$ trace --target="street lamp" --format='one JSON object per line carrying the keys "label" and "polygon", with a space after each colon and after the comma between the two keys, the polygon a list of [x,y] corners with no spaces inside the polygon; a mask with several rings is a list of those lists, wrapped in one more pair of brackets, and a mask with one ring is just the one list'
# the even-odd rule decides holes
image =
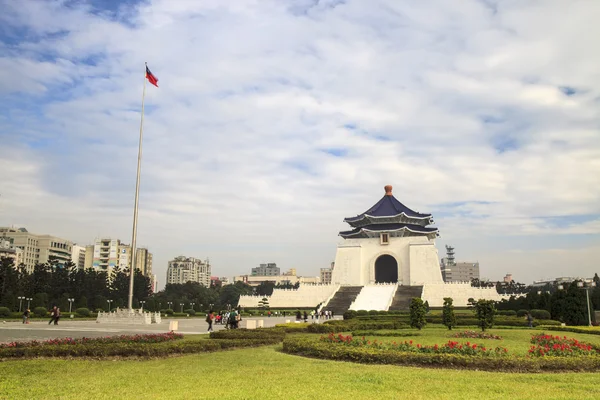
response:
{"label": "street lamp", "polygon": [[111,303],[115,300],[107,300],[108,306],[108,312],[110,312],[111,308]]}
{"label": "street lamp", "polygon": [[73,312],[72,311],[72,305],[74,301],[74,298],[69,298],[67,299],[69,303],[69,313]]}
{"label": "street lamp", "polygon": [[190,302],[191,309],[194,310],[194,307],[195,303],[194,302]]}
{"label": "street lamp", "polygon": [[209,306],[209,310],[210,312],[213,308],[214,304],[212,303],[210,303]]}
{"label": "street lamp", "polygon": [[30,302],[34,299],[30,298],[28,298],[26,299],[28,303],[27,307],[29,310],[30,306]]}
{"label": "street lamp", "polygon": [[590,283],[586,285],[581,281],[577,283],[578,288],[584,289],[586,292],[587,306],[588,320],[588,324],[591,328],[592,325],[591,312],[589,295],[589,291],[594,289],[593,288],[597,285],[595,281],[590,282]]}
{"label": "street lamp", "polygon": [[171,309],[172,311],[173,302],[167,302],[167,304],[170,310]]}
{"label": "street lamp", "polygon": [[26,299],[24,296],[20,296],[18,297],[19,301],[19,313],[21,312],[22,308],[22,301]]}
{"label": "street lamp", "polygon": [[147,302],[145,301],[140,301],[141,306],[141,310],[143,313],[144,304]]}
{"label": "street lamp", "polygon": [[183,313],[183,309],[184,303],[180,303],[181,309],[181,313]]}

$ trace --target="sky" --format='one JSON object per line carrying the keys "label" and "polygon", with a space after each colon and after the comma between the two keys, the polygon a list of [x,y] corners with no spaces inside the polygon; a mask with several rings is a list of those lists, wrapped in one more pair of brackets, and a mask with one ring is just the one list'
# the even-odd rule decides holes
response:
{"label": "sky", "polygon": [[154,270],[162,287],[166,277],[167,261],[178,255],[210,259],[215,276],[245,274],[260,263],[275,262],[284,270],[295,267],[301,276],[315,275],[334,260],[339,231],[349,229],[342,219],[365,211],[384,195],[383,185],[392,184],[396,198],[417,212],[432,213],[441,235],[436,242],[441,258],[446,244],[455,246],[457,261],[480,261],[481,277],[497,280],[509,272],[520,283],[560,276],[591,276],[600,269],[600,55],[596,46],[600,33],[600,2],[593,0],[467,0],[457,1],[347,0],[197,0],[0,1],[0,226],[26,227],[30,232],[56,235],[84,245],[101,236],[131,241],[140,116],[145,61],[159,80],[159,87],[146,86],[142,169],[139,208],[138,245],[147,246],[154,255]]}

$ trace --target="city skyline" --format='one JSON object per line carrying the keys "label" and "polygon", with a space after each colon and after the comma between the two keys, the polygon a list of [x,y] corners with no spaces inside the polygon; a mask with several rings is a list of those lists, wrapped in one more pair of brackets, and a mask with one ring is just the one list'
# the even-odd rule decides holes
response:
{"label": "city skyline", "polygon": [[220,277],[240,274],[268,260],[314,277],[334,259],[339,231],[346,229],[343,219],[365,211],[383,195],[383,185],[393,184],[395,196],[411,209],[432,214],[441,235],[435,242],[441,259],[448,243],[456,248],[457,260],[479,261],[481,277],[499,281],[508,272],[520,283],[560,276],[591,276],[600,270],[594,261],[600,258],[600,143],[598,111],[600,56],[592,51],[600,29],[592,22],[600,4],[573,0],[566,12],[559,1],[511,3],[468,1],[452,6],[446,2],[348,1],[246,2],[224,3],[155,1],[65,3],[36,1],[4,2],[0,40],[4,55],[0,80],[0,171],[0,226],[26,227],[30,232],[53,235],[82,245],[104,236],[130,242],[144,61],[161,81],[147,90],[138,234],[138,243],[154,253],[154,271],[163,287],[168,260],[182,254],[209,259]]}

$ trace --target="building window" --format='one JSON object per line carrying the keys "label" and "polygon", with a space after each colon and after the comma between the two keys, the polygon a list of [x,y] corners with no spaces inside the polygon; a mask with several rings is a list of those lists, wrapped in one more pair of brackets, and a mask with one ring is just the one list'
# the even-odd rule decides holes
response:
{"label": "building window", "polygon": [[380,243],[383,244],[389,244],[389,233],[381,233],[380,236]]}

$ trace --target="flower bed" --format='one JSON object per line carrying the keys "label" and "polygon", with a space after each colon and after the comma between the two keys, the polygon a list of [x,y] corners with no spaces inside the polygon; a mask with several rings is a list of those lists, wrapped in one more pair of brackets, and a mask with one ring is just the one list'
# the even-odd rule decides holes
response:
{"label": "flower bed", "polygon": [[454,353],[434,353],[402,351],[396,348],[381,348],[370,346],[358,346],[335,344],[326,342],[314,337],[298,336],[286,337],[283,343],[283,352],[296,355],[324,359],[372,364],[382,364],[425,367],[482,370],[497,372],[581,372],[600,371],[600,357],[542,357],[538,358],[514,355],[487,357],[473,356]]}
{"label": "flower bed", "polygon": [[576,340],[578,339],[550,335],[543,333],[541,334],[532,336],[531,343],[534,344],[529,350],[529,355],[536,357],[553,356],[562,357],[585,356],[596,356],[600,355],[600,347]]}
{"label": "flower bed", "polygon": [[103,344],[126,343],[160,343],[184,338],[182,334],[171,332],[167,333],[159,334],[126,335],[96,338],[59,338],[42,341],[33,340],[29,341],[19,341],[7,343],[0,343],[0,349],[9,348],[21,348],[43,346],[72,345],[88,345]]}
{"label": "flower bed", "polygon": [[368,340],[364,337],[357,339],[350,335],[334,334],[332,333],[327,336],[322,336],[319,340],[323,342],[339,344],[356,347],[363,347],[392,350],[404,352],[411,352],[441,354],[456,354],[474,356],[502,356],[508,354],[508,349],[501,347],[487,348],[483,345],[468,342],[462,343],[455,341],[449,341],[441,345],[436,344],[431,346],[426,345],[416,344],[411,340],[402,342],[386,342],[372,341]]}
{"label": "flower bed", "polygon": [[487,339],[502,340],[502,337],[497,335],[490,334],[485,332],[473,331],[466,331],[462,332],[458,332],[451,336],[457,338],[483,339]]}

